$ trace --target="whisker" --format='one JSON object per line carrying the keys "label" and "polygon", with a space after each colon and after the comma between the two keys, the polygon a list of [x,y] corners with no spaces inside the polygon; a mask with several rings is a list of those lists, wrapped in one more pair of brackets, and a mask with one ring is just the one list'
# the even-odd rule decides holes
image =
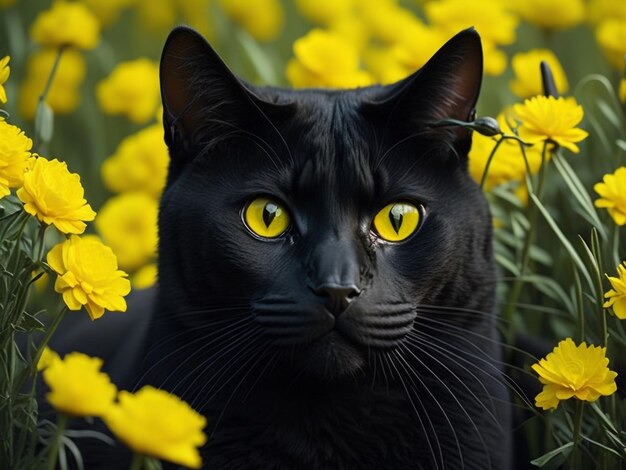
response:
{"label": "whisker", "polygon": [[[401,367],[409,374],[411,374],[416,378],[423,388],[434,401],[441,412],[451,431],[458,453],[461,464],[461,469],[465,468],[463,457],[463,455],[456,431],[444,408],[417,372],[409,365],[401,351],[397,350],[392,353],[399,359]],[[445,465],[442,461],[442,464],[445,468]]]}
{"label": "whisker", "polygon": [[[162,357],[151,366],[148,370],[143,373],[136,383],[133,392],[139,386],[148,375],[151,372],[159,365],[176,354],[180,353],[187,348],[199,342],[205,341],[210,337],[221,332],[246,321],[247,320],[251,323],[252,319],[245,318],[238,321],[233,324],[229,324],[221,328],[206,335],[201,336],[191,341],[184,344]],[[201,351],[208,346],[215,343],[229,333],[227,331],[200,348]],[[160,344],[153,348],[149,351],[146,357],[153,352],[160,346]],[[231,332],[235,332],[241,328],[241,325],[232,329]],[[168,377],[169,378],[182,364],[179,364],[177,368],[172,371]],[[183,363],[186,362],[187,358]]]}
{"label": "whisker", "polygon": [[430,327],[434,329],[435,328],[427,324],[428,322],[460,332],[463,336],[470,335],[496,345],[505,349],[517,352],[526,357],[536,362],[538,359],[531,354],[517,347],[498,340],[493,338],[458,326],[444,320],[427,317],[419,317],[419,327]]}
{"label": "whisker", "polygon": [[[439,338],[424,335],[417,332],[413,332],[409,335],[417,334],[417,340],[421,336],[429,341],[435,341],[442,345],[441,348],[446,353],[452,354],[460,360],[475,368],[479,371],[486,374],[491,377],[495,377],[477,365],[460,356],[453,353],[450,349],[453,349],[483,363],[495,371],[497,377],[502,377],[503,383],[521,399],[528,407],[533,408],[523,392],[513,378],[498,368],[495,364],[515,368],[503,362],[495,360],[485,355],[484,357],[474,354],[469,351],[453,345]],[[461,336],[453,335],[457,338],[466,342],[480,353],[484,353],[481,349]],[[522,372],[533,375],[522,369],[518,369]],[[418,345],[423,345],[425,342],[419,342]],[[407,337],[407,341],[411,341],[411,338]]]}
{"label": "whisker", "polygon": [[[413,396],[410,392],[401,374],[393,362],[388,356],[387,352],[383,352],[382,356],[389,366],[390,362],[398,374],[399,379],[405,391],[407,397],[418,420],[423,431],[436,469],[440,470],[439,462],[441,462],[442,468],[445,468],[442,449],[438,437],[436,430],[423,403],[419,397],[419,393],[415,393],[415,397],[419,403],[420,406],[423,411],[433,433],[433,435],[438,451],[439,459],[438,461],[428,433],[425,427],[420,414],[417,409],[413,400]],[[412,379],[408,377],[412,383]]]}
{"label": "whisker", "polygon": [[[237,353],[228,360],[226,364],[228,364],[237,358],[247,346],[245,342],[251,337],[253,342],[255,334],[258,332],[258,328],[253,327],[243,333],[239,333],[235,341],[219,351],[218,355],[211,355],[206,359],[192,369],[183,379],[178,382],[172,391],[174,391],[188,379],[186,378],[193,376],[198,370],[203,369],[203,371],[195,375],[194,379],[189,383],[181,394],[182,396],[186,396],[194,385],[208,368],[214,364],[225,355],[232,351],[233,349],[242,348]],[[197,393],[198,395],[202,393],[207,385],[207,381]],[[222,370],[224,366],[218,370],[218,374]],[[243,327],[250,327],[250,325],[243,325]],[[195,353],[205,352],[204,350]],[[176,369],[180,369],[179,365]]]}
{"label": "whisker", "polygon": [[[213,430],[210,437],[213,437],[218,428],[221,421],[228,407],[240,386],[241,386],[249,374],[264,357],[266,353],[269,349],[269,347],[264,349],[261,355],[251,354],[249,359],[243,364],[241,366],[238,370],[233,373],[231,377],[233,377],[251,361],[249,360],[255,359],[254,363],[249,367],[247,371],[235,387],[224,405],[213,426]],[[208,399],[202,404],[201,409],[202,409],[210,399]]]}
{"label": "whisker", "polygon": [[[471,396],[476,402],[482,406],[483,410],[487,413],[494,423],[500,427],[500,423],[493,413],[483,402],[465,383],[459,376],[442,362],[423,348],[412,341],[412,346],[419,350],[423,354],[427,356],[446,370]],[[400,347],[413,357],[434,376],[438,378],[431,369],[406,346],[406,344],[401,343]],[[481,380],[474,374],[470,371],[465,369],[482,389],[490,400],[493,407],[493,401],[487,389]],[[442,382],[442,384],[453,396],[452,392],[446,384]],[[455,401],[461,406],[461,405],[454,396]]]}
{"label": "whisker", "polygon": [[[490,454],[479,430],[474,421],[465,408],[461,403],[458,398],[446,383],[440,379],[438,375],[430,369],[427,364],[414,354],[406,345],[401,343],[400,347],[414,358],[423,367],[430,373],[433,378],[439,382],[452,398],[469,421],[471,425],[475,430],[484,451],[484,455]],[[460,383],[466,390],[487,413],[501,431],[503,432],[502,427],[496,418],[484,404],[462,380],[444,364],[415,345],[414,345],[421,353],[425,354],[438,363]],[[492,469],[490,460],[488,468]],[[461,457],[462,466],[463,468],[463,460]],[[418,372],[412,371],[416,374]],[[487,393],[489,397],[491,396]]]}
{"label": "whisker", "polygon": [[266,364],[260,372],[256,380],[254,381],[249,390],[244,396],[242,400],[244,402],[246,402],[250,394],[261,379],[266,370],[271,367],[272,369],[276,362],[276,361],[279,356],[279,352],[275,351],[271,358],[266,362]]}

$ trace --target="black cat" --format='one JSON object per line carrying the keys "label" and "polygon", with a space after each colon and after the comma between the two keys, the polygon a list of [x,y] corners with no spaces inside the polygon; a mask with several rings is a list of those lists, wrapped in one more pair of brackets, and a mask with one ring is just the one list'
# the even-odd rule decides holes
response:
{"label": "black cat", "polygon": [[[507,469],[511,466],[509,398],[499,367],[501,354],[494,319],[495,278],[491,242],[491,218],[485,198],[466,170],[471,137],[463,128],[430,127],[443,118],[467,120],[473,116],[482,76],[482,52],[478,33],[467,29],[453,38],[420,70],[397,84],[341,91],[257,88],[236,78],[201,36],[188,28],[178,28],[170,34],[162,54],[161,73],[165,136],[171,155],[170,171],[160,210],[159,284],[153,313],[138,317],[133,311],[109,321],[111,340],[101,340],[113,378],[124,388],[149,383],[176,393],[209,418],[209,440],[202,452],[206,469]],[[103,468],[118,468],[110,452],[103,448],[96,458]],[[127,350],[115,352],[115,342]]]}

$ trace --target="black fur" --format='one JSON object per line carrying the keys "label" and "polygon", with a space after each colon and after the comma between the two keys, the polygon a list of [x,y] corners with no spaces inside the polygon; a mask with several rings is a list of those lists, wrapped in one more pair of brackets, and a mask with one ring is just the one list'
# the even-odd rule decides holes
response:
{"label": "black fur", "polygon": [[[480,86],[482,59],[478,35],[470,29],[456,36],[420,71],[396,85],[344,91],[311,90],[297,91],[254,87],[237,79],[202,38],[187,28],[177,28],[165,45],[161,66],[165,135],[172,159],[168,184],[163,194],[160,213],[159,284],[155,308],[142,347],[143,363],[130,382],[137,387],[149,383],[174,392],[207,416],[209,441],[202,451],[206,469],[510,469],[509,397],[500,372],[500,353],[494,315],[495,280],[491,246],[491,217],[483,194],[467,174],[467,153],[472,139],[465,130],[433,130],[427,124],[443,118],[467,119],[473,112]],[[293,225],[278,240],[264,241],[253,236],[242,222],[242,208],[255,195],[271,195],[288,207]],[[424,208],[422,226],[404,243],[383,243],[371,230],[373,216],[391,201],[410,201]]]}

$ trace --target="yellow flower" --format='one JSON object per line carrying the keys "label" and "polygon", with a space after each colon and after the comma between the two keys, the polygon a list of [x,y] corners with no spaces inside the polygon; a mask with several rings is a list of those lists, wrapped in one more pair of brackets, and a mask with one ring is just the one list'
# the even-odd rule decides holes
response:
{"label": "yellow flower", "polygon": [[323,24],[329,24],[339,18],[347,17],[352,12],[355,3],[354,0],[296,0],[295,3],[298,10],[303,16],[313,22]]}
{"label": "yellow flower", "polygon": [[137,0],[137,9],[138,17],[142,25],[148,29],[156,32],[168,30],[174,25],[178,16],[176,6],[174,0],[158,0],[158,4],[155,0]]}
{"label": "yellow flower", "polygon": [[511,7],[517,13],[526,21],[545,29],[554,29],[554,30],[571,28],[581,23],[585,20],[585,6],[583,0],[523,0],[525,1],[510,2]]}
{"label": "yellow flower", "polygon": [[621,166],[614,173],[604,175],[603,182],[594,185],[594,189],[601,197],[595,201],[595,206],[599,208],[606,208],[614,221],[617,225],[622,226],[626,224],[626,167]]}
{"label": "yellow flower", "polygon": [[562,67],[558,59],[551,50],[545,49],[534,49],[527,52],[521,52],[514,55],[511,62],[515,77],[510,83],[511,91],[521,98],[529,98],[533,96],[544,94],[541,76],[540,65],[543,60],[550,66],[553,73],[557,90],[559,94],[565,94],[568,90],[568,82]]}
{"label": "yellow flower", "polygon": [[607,277],[611,283],[612,289],[605,293],[604,296],[607,300],[603,305],[604,308],[608,308],[612,307],[615,314],[618,318],[623,320],[626,319],[626,262],[623,263],[617,267],[619,277]]}
{"label": "yellow flower", "polygon": [[10,68],[8,64],[10,60],[10,56],[4,56],[0,61],[0,104],[3,104],[7,102],[7,98],[6,91],[3,85],[8,80],[10,73]]}
{"label": "yellow flower", "polygon": [[429,2],[424,5],[424,9],[426,16],[432,25],[440,29],[449,37],[468,27],[474,26],[481,36],[482,41],[499,45],[505,45],[512,44],[515,40],[518,21],[516,17],[505,9],[504,3],[491,0],[476,0],[469,2],[462,0],[442,0],[435,2]]}
{"label": "yellow flower", "polygon": [[56,48],[66,46],[71,46],[86,50],[95,48],[100,40],[100,25],[98,20],[83,3],[60,0],[54,2],[51,8],[40,13],[32,24],[31,31],[32,39],[37,43],[44,46]]}
{"label": "yellow flower", "polygon": [[43,351],[37,364],[37,371],[41,371],[47,368],[57,361],[61,360],[60,356],[54,351],[47,346],[46,346]]}
{"label": "yellow flower", "polygon": [[157,241],[157,224],[158,204],[155,199],[143,193],[124,193],[118,196],[109,199],[100,210],[96,222],[97,229],[106,243],[110,246],[117,257],[120,268],[132,271],[142,266],[156,255]]}
{"label": "yellow flower", "polygon": [[506,10],[503,3],[490,0],[477,0],[469,3],[464,0],[445,0],[437,2],[427,2],[424,7],[425,13],[431,24],[435,28],[447,39],[462,29],[474,26],[481,36],[483,44],[485,73],[492,75],[500,75],[506,68],[506,54],[497,48],[498,45],[505,45],[512,44],[515,40],[518,21],[516,17]]}
{"label": "yellow flower", "polygon": [[624,70],[625,65],[626,45],[626,19],[616,19],[612,18],[606,20],[599,25],[596,31],[596,38],[598,43],[601,47],[610,64],[615,68],[619,70]]}
{"label": "yellow flower", "polygon": [[100,0],[82,0],[93,14],[98,18],[102,25],[110,25],[116,21],[120,13],[134,4],[137,0],[108,0],[104,1]]}
{"label": "yellow flower", "polygon": [[105,310],[126,312],[126,302],[124,298],[130,291],[130,282],[126,278],[127,274],[118,269],[116,256],[110,248],[106,246],[95,236],[87,236],[82,238],[72,235],[69,239],[54,246],[47,255],[47,261],[50,266],[58,275],[55,284],[55,291],[62,294],[64,302],[70,310],[80,310],[83,304],[92,320],[100,318]]}
{"label": "yellow flower", "polygon": [[109,76],[98,83],[96,90],[99,105],[106,114],[123,114],[135,123],[142,124],[153,118],[160,101],[160,92],[158,74],[158,65],[147,58],[138,59],[119,63]]}
{"label": "yellow flower", "polygon": [[[46,98],[46,102],[56,114],[65,114],[75,110],[80,101],[79,85],[83,82],[86,72],[85,60],[79,51],[70,49],[63,52],[53,81]],[[20,116],[31,121],[35,115],[39,97],[43,91],[57,54],[57,50],[45,49],[35,52],[29,59],[27,65],[27,75],[25,81],[21,84],[18,104]]]}
{"label": "yellow flower", "polygon": [[66,355],[63,360],[55,360],[43,371],[43,377],[50,390],[46,397],[47,401],[58,411],[74,416],[102,416],[109,412],[113,405],[117,390],[116,386],[112,384],[108,375],[100,370],[103,362],[100,358],[91,357],[79,352],[74,352]]}
{"label": "yellow flower", "polygon": [[283,8],[279,0],[257,0],[253,1],[245,0],[220,0],[219,4],[229,17],[239,24],[245,29],[255,38],[260,41],[271,41],[277,38],[280,34],[284,25],[284,13]]}
{"label": "yellow flower", "polygon": [[406,28],[405,33],[391,48],[390,54],[405,70],[404,77],[411,73],[422,67],[443,44],[447,38],[437,29],[415,23],[411,28]]}
{"label": "yellow flower", "polygon": [[347,15],[336,18],[329,23],[328,28],[329,30],[338,34],[354,45],[359,52],[363,51],[369,43],[370,37],[370,32],[361,18],[355,15]]}
{"label": "yellow flower", "polygon": [[119,403],[111,409],[104,419],[110,430],[134,452],[154,457],[192,468],[201,468],[202,462],[197,447],[204,445],[206,437],[202,430],[206,425],[206,419],[177,397],[164,391],[149,386],[145,386],[134,394],[124,391],[119,392]]}
{"label": "yellow flower", "polygon": [[519,135],[521,139],[529,143],[535,143],[547,141],[553,142],[575,153],[579,153],[579,148],[575,143],[580,142],[588,136],[587,132],[577,127],[584,115],[583,108],[572,98],[537,96],[525,101],[523,105],[519,104],[514,105],[514,112],[520,120]]}
{"label": "yellow flower", "polygon": [[15,126],[9,124],[0,118],[0,198],[10,194],[10,188],[16,188],[21,186],[24,181],[24,175],[29,165],[29,160],[31,156],[32,140],[26,136],[22,130]]}
{"label": "yellow flower", "polygon": [[102,175],[106,187],[113,192],[140,191],[146,192],[156,198],[160,195],[165,183],[169,158],[168,150],[163,140],[163,130],[161,125],[156,124],[146,128],[122,140],[116,152],[107,159],[102,166]]}
{"label": "yellow flower", "polygon": [[587,13],[588,19],[591,23],[595,24],[599,23],[608,18],[617,18],[626,19],[626,2],[618,0],[589,0],[587,3]]}
{"label": "yellow flower", "polygon": [[575,397],[581,400],[592,402],[602,396],[612,395],[617,389],[615,381],[617,374],[608,368],[609,361],[606,357],[606,348],[601,347],[589,346],[584,342],[577,347],[571,338],[567,338],[559,343],[548,356],[532,366],[533,370],[539,375],[539,380],[544,386],[542,392],[537,395],[535,399],[536,406],[545,410],[557,408],[560,401]]}
{"label": "yellow flower", "polygon": [[394,44],[399,41],[403,40],[407,32],[417,27],[424,26],[412,11],[397,5],[394,1],[388,0],[362,0],[356,3],[359,16],[375,38],[388,45]]}
{"label": "yellow flower", "polygon": [[131,280],[134,289],[144,289],[148,288],[152,286],[156,283],[158,275],[158,268],[156,263],[152,263],[145,266],[139,269],[133,276]]}
{"label": "yellow flower", "polygon": [[286,71],[287,77],[292,86],[300,88],[305,87],[316,87],[347,88],[371,85],[373,80],[369,73],[359,69],[359,56],[356,47],[348,42],[339,34],[318,29],[314,29],[304,36],[296,40],[293,46],[295,57],[288,62]]}
{"label": "yellow flower", "polygon": [[80,176],[74,173],[70,173],[65,162],[61,162],[55,159],[50,161],[42,157],[37,157],[31,170],[25,173],[23,186],[17,191],[17,195],[24,204],[24,210],[46,224],[55,226],[60,232],[68,234],[78,234],[83,233],[86,227],[85,221],[93,221],[96,214],[84,198],[84,190],[80,182]]}
{"label": "yellow flower", "polygon": [[400,51],[394,52],[393,48],[372,46],[366,49],[363,53],[363,60],[366,67],[373,76],[376,82],[382,84],[389,84],[394,83],[408,76],[414,70],[410,70],[399,61],[398,57],[401,53]]}

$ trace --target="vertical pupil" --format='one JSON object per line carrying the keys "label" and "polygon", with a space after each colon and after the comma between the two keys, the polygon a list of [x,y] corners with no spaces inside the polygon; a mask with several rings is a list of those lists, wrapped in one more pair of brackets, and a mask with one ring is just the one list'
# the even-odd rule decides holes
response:
{"label": "vertical pupil", "polygon": [[279,214],[280,210],[279,206],[272,202],[268,202],[264,207],[262,217],[265,224],[268,229],[275,218]]}
{"label": "vertical pupil", "polygon": [[389,216],[391,224],[396,233],[399,234],[403,219],[403,205],[394,205],[389,212]]}

